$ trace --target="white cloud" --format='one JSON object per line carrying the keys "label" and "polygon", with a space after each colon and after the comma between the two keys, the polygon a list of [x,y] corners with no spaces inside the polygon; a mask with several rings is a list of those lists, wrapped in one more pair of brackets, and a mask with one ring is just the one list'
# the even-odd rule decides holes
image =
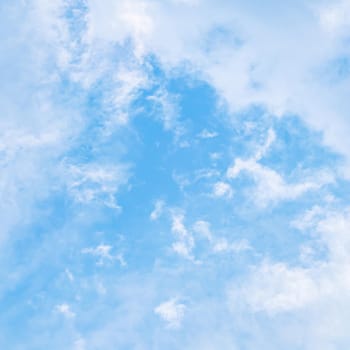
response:
{"label": "white cloud", "polygon": [[214,184],[213,189],[213,195],[216,197],[224,197],[231,198],[233,194],[233,191],[231,187],[228,183],[224,182],[218,182]]}
{"label": "white cloud", "polygon": [[162,214],[164,210],[165,206],[165,202],[161,200],[157,200],[155,204],[154,208],[150,215],[150,220],[154,221],[158,219]]}
{"label": "white cloud", "polygon": [[[350,210],[335,211],[325,210],[321,213],[317,208],[306,213],[306,225],[302,225],[301,229],[310,230],[314,238],[307,247],[307,252],[302,245],[300,259],[304,266],[291,266],[286,263],[265,261],[261,264],[256,266],[240,285],[232,285],[229,291],[231,307],[233,312],[238,311],[243,304],[252,312],[265,312],[269,314],[276,314],[288,312],[292,312],[295,317],[303,317],[304,321],[308,323],[307,327],[317,327],[320,323],[319,316],[328,312],[333,322],[337,323],[344,318],[339,310],[334,310],[332,306],[349,305],[350,301],[349,295],[350,281],[349,275],[350,267],[350,241],[349,237],[350,223]],[[326,251],[326,258],[321,260],[314,254],[313,248],[318,248],[321,243]],[[305,260],[305,251],[308,256]]]}
{"label": "white cloud", "polygon": [[228,169],[227,176],[232,179],[236,178],[241,172],[247,172],[254,180],[256,184],[256,187],[253,192],[253,200],[257,205],[262,207],[284,200],[295,199],[309,191],[318,189],[322,186],[332,181],[331,177],[321,175],[317,181],[311,180],[304,180],[304,182],[296,183],[286,183],[282,176],[277,172],[250,159],[244,160],[237,158],[234,165]]}
{"label": "white cloud", "polygon": [[[41,62],[51,53],[58,62],[62,56],[65,63],[60,69],[69,72],[71,77],[79,77],[77,81],[89,80],[89,86],[100,77],[116,72],[114,80],[116,88],[109,91],[106,96],[106,103],[126,104],[148,80],[145,58],[154,53],[162,63],[165,70],[170,71],[175,67],[181,67],[209,82],[234,111],[253,105],[263,105],[271,112],[278,115],[289,113],[298,114],[313,127],[323,131],[325,142],[349,157],[349,148],[346,135],[350,132],[346,117],[348,106],[345,97],[348,90],[348,82],[329,85],[318,72],[334,57],[344,54],[339,43],[339,28],[346,26],[349,10],[348,1],[341,0],[330,4],[319,1],[314,2],[312,6],[301,1],[291,2],[283,8],[273,1],[263,10],[258,2],[253,7],[243,2],[232,2],[221,0],[215,5],[208,1],[171,1],[157,2],[142,0],[133,1],[103,2],[88,1],[86,13],[82,11],[79,20],[86,24],[86,31],[72,34],[69,30],[69,25],[62,15],[67,5],[62,1],[54,1],[48,5],[42,1],[36,0],[32,8],[33,30],[38,40],[45,38],[45,44],[50,44],[50,50],[46,50],[47,45],[37,52]],[[116,63],[111,53],[114,45],[122,45],[131,38],[135,48],[127,58],[121,58],[122,64]],[[117,106],[115,121],[122,122],[128,121],[128,110]],[[330,28],[336,34],[330,38],[324,35],[323,27]],[[222,30],[221,36],[214,36],[218,28]],[[195,6],[196,11],[188,11],[189,6]],[[299,23],[298,29],[292,27],[295,22]],[[278,15],[272,17],[275,10]],[[310,47],[309,42],[316,44]],[[281,27],[280,23],[288,24]],[[285,10],[290,5],[290,11]]]}
{"label": "white cloud", "polygon": [[247,240],[243,239],[237,241],[231,242],[230,242],[225,238],[219,238],[214,242],[213,247],[213,251],[216,253],[239,253],[244,251],[251,250],[252,248]]}
{"label": "white cloud", "polygon": [[260,161],[268,151],[276,137],[274,132],[270,129],[265,143],[258,148],[254,156],[245,160],[239,158],[235,158],[234,165],[227,169],[227,177],[230,179],[234,179],[244,172],[253,178],[256,185],[252,193],[253,201],[259,206],[264,207],[270,204],[273,204],[282,200],[288,200],[295,199],[309,191],[318,189],[324,185],[334,181],[332,174],[322,173],[314,174],[312,178],[308,179],[304,179],[300,182],[292,183],[287,183],[279,173],[272,169],[259,163],[259,159]]}
{"label": "white cloud", "polygon": [[122,267],[126,266],[126,263],[122,254],[112,255],[111,251],[112,251],[113,247],[109,245],[103,244],[101,244],[94,248],[86,248],[82,249],[82,253],[85,254],[90,254],[100,259],[98,260],[97,265],[102,265],[106,262],[118,261]]}
{"label": "white cloud", "polygon": [[326,3],[318,9],[319,17],[321,25],[329,34],[336,35],[342,34],[345,30],[349,29],[350,23],[350,6],[348,0],[341,0],[339,1],[335,1],[330,3]]}
{"label": "white cloud", "polygon": [[112,258],[110,251],[112,250],[112,246],[103,244],[102,244],[94,248],[84,248],[81,253],[88,254],[86,253],[90,254],[104,258],[111,260]]}
{"label": "white cloud", "polygon": [[291,222],[291,226],[296,228],[300,230],[305,230],[309,228],[314,228],[320,218],[321,217],[325,214],[326,210],[317,205],[308,210],[301,216]]}
{"label": "white cloud", "polygon": [[0,39],[3,43],[4,53],[1,58],[0,71],[2,82],[0,89],[0,102],[2,109],[0,120],[0,161],[2,169],[0,179],[0,196],[6,198],[1,206],[1,218],[0,241],[10,239],[8,233],[12,231],[11,239],[16,239],[18,234],[25,234],[24,230],[13,230],[38,219],[35,214],[38,203],[48,198],[52,191],[57,191],[62,185],[58,167],[59,161],[72,144],[81,130],[83,123],[80,112],[71,107],[69,101],[58,101],[55,91],[57,91],[57,70],[53,62],[59,49],[59,37],[64,37],[65,23],[58,18],[61,13],[61,2],[55,1],[46,4],[36,1],[32,2],[1,2],[1,13],[7,14],[1,18]]}
{"label": "white cloud", "polygon": [[[87,19],[89,40],[103,40],[112,44],[132,38],[135,45],[135,55],[140,61],[150,53],[156,55],[167,72],[176,67],[182,67],[208,81],[216,90],[221,98],[227,102],[233,112],[255,105],[262,105],[274,115],[293,114],[299,115],[312,127],[323,132],[325,143],[331,146],[337,151],[349,157],[349,143],[346,136],[350,128],[347,118],[348,105],[346,97],[349,86],[348,82],[329,85],[318,72],[333,58],[343,53],[338,36],[326,37],[322,25],[336,31],[345,24],[348,16],[348,8],[347,1],[338,1],[329,5],[317,0],[311,5],[302,1],[290,2],[284,7],[274,1],[263,7],[257,2],[252,5],[242,1],[234,2],[222,0],[214,4],[208,1],[203,1],[192,4],[175,1],[154,2],[142,0],[133,2],[121,1],[117,3],[110,1],[98,3],[90,1]],[[195,6],[196,11],[188,11],[188,6]],[[218,29],[222,29],[221,36],[211,37],[217,35]],[[299,23],[297,29],[293,23]]]}
{"label": "white cloud", "polygon": [[[179,139],[185,132],[185,127],[180,123],[179,118],[180,113],[178,105],[177,96],[172,94],[168,92],[165,88],[162,87],[157,90],[155,94],[148,96],[148,100],[152,101],[155,105],[157,112],[157,116],[163,125],[164,130],[173,132],[175,137],[175,141],[179,141]],[[181,143],[178,144],[181,145]]]}
{"label": "white cloud", "polygon": [[315,282],[310,272],[304,269],[296,268],[290,268],[284,264],[280,263],[273,264],[265,263],[252,272],[251,278],[247,281],[241,289],[237,289],[233,288],[230,295],[233,305],[237,305],[240,301],[244,301],[252,311],[265,311],[269,313],[282,312],[293,310],[303,307],[307,304],[313,302],[319,298],[319,288]]}
{"label": "white cloud", "polygon": [[[78,38],[69,34],[69,26],[61,16],[64,1],[36,1],[32,4],[23,0],[24,11],[33,7],[32,23],[17,35],[4,28],[4,52],[8,52],[8,43],[19,43],[20,52],[10,52],[4,62],[3,76],[10,75],[2,84],[1,104],[4,111],[1,123],[1,150],[7,157],[1,159],[2,169],[0,180],[2,236],[20,223],[32,221],[32,211],[37,200],[44,198],[56,182],[57,161],[72,144],[83,122],[73,116],[80,114],[55,104],[51,95],[56,91],[61,72],[67,73],[71,80],[88,89],[102,77],[111,75],[112,87],[106,92],[104,106],[115,114],[108,125],[127,123],[130,117],[128,107],[140,89],[148,84],[143,58],[153,54],[161,61],[167,74],[175,67],[181,67],[212,84],[221,98],[226,100],[233,112],[254,105],[262,105],[277,116],[286,113],[299,114],[308,124],[324,133],[325,142],[350,158],[348,77],[329,85],[317,71],[340,54],[348,55],[341,43],[348,26],[348,7],[346,1],[335,2],[313,14],[303,1],[257,3],[252,6],[248,2],[170,1],[87,1],[89,8],[85,18],[88,31]],[[325,316],[336,330],[323,328],[321,317],[315,322],[322,340],[327,336],[334,342],[328,348],[336,347],[333,332],[348,334],[346,312],[349,299],[349,214],[340,210],[324,215],[309,215],[299,228],[313,230],[319,234],[329,253],[328,261],[320,266],[316,261],[306,268],[292,267],[283,263],[274,263],[258,266],[246,282],[232,294],[254,310],[274,313],[304,309],[311,304],[316,304],[315,316]],[[267,151],[263,149],[255,157],[247,160],[238,159],[227,175],[232,178],[245,171],[255,179],[258,200],[264,204],[296,196],[319,187],[330,179],[307,179],[290,184],[277,172],[258,163]],[[67,178],[72,196],[79,202],[99,201],[108,206],[118,209],[114,196],[127,177],[122,176],[117,167],[95,165],[91,166],[73,166]],[[191,258],[195,240],[184,224],[184,216],[178,215],[173,220],[172,230],[177,240],[172,247],[180,254]],[[184,313],[184,306],[174,299],[157,306],[158,314],[171,325],[177,326]],[[125,46],[129,37],[133,37],[135,50],[124,58],[131,65],[115,64],[115,42]],[[176,106],[167,106],[161,99],[156,103],[164,103],[163,123],[165,128],[172,129],[176,115]],[[89,249],[89,253],[108,260],[111,253],[107,245]],[[220,252],[235,247],[225,239],[219,239],[213,248]],[[68,304],[59,304],[55,310],[70,318],[75,316]],[[230,38],[209,40],[215,28],[221,28]],[[206,224],[199,224],[196,229],[211,238],[212,233]],[[36,45],[28,49],[28,40],[34,32]],[[13,57],[24,57],[19,65],[14,65]],[[138,319],[140,312],[133,310],[133,318]],[[332,33],[330,37],[325,36],[323,28]],[[198,6],[191,12],[186,5]],[[39,90],[33,95],[32,86]]]}
{"label": "white cloud", "polygon": [[203,129],[198,136],[203,139],[209,139],[216,138],[218,135],[218,133],[213,131],[212,132],[206,129]]}
{"label": "white cloud", "polygon": [[56,306],[56,311],[60,313],[66,317],[66,318],[71,319],[75,317],[76,316],[74,312],[73,313],[69,304],[64,303]]}
{"label": "white cloud", "polygon": [[248,241],[244,239],[238,240],[233,242],[224,237],[221,237],[213,233],[209,222],[202,220],[198,220],[192,225],[193,232],[197,234],[200,238],[205,239],[209,242],[211,251],[216,254],[229,253],[240,253],[244,251],[250,250],[252,249]]}
{"label": "white cloud", "polygon": [[107,109],[110,115],[106,121],[105,131],[107,134],[112,132],[115,125],[124,125],[129,122],[130,114],[130,104],[137,98],[140,89],[144,88],[149,84],[148,78],[145,72],[137,68],[121,66],[113,76],[114,86],[112,86],[111,90],[107,95],[104,102]]}
{"label": "white cloud", "polygon": [[215,161],[221,158],[222,158],[222,154],[217,152],[212,152],[214,153],[210,153],[210,156],[209,154],[211,160]]}
{"label": "white cloud", "polygon": [[121,165],[117,166],[113,165],[87,164],[82,165],[72,165],[68,167],[68,172],[67,176],[68,180],[68,188],[69,192],[77,202],[84,203],[96,202],[119,211],[121,209],[116,201],[115,196],[121,186],[127,183],[129,177],[127,167]]}
{"label": "white cloud", "polygon": [[72,282],[74,281],[74,276],[70,270],[69,269],[65,269],[65,273],[69,281]]}
{"label": "white cloud", "polygon": [[195,245],[194,239],[191,233],[188,231],[183,222],[184,220],[184,216],[182,213],[172,212],[172,225],[171,229],[176,239],[172,246],[173,250],[178,254],[184,257],[189,259],[193,259],[192,252]]}
{"label": "white cloud", "polygon": [[259,147],[258,148],[254,157],[255,161],[259,161],[261,159],[267,154],[275,140],[276,140],[276,135],[273,129],[270,128],[267,133],[267,137],[265,143]]}
{"label": "white cloud", "polygon": [[175,329],[179,328],[181,325],[185,312],[186,306],[183,304],[178,302],[176,298],[167,301],[157,306],[154,310],[154,312],[162,318],[166,323],[168,328]]}
{"label": "white cloud", "polygon": [[61,142],[63,138],[61,134],[62,132],[56,124],[51,130],[51,125],[47,127],[50,130],[33,130],[32,132],[29,130],[25,130],[17,128],[13,130],[6,128],[3,132],[0,139],[0,152],[5,152],[10,155],[14,156],[16,152],[21,151],[36,150],[34,149],[45,147],[54,147]]}
{"label": "white cloud", "polygon": [[340,211],[326,211],[325,215],[320,219],[318,220],[316,225],[314,226],[314,230],[319,234],[322,240],[328,249],[329,255],[329,259],[333,262],[338,263],[340,268],[344,263],[344,267],[350,263],[350,238],[349,234],[350,230],[350,208],[346,208]]}
{"label": "white cloud", "polygon": [[213,240],[213,235],[211,231],[210,224],[209,222],[203,220],[199,220],[195,222],[193,226],[193,231],[196,233],[201,235],[201,237],[211,241]]}

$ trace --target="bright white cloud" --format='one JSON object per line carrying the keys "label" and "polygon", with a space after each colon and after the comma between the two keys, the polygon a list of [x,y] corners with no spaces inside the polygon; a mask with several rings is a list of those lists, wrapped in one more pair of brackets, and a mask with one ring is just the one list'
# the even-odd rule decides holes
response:
{"label": "bright white cloud", "polygon": [[176,329],[180,327],[185,314],[185,312],[186,306],[183,304],[178,302],[176,298],[174,298],[162,303],[155,308],[154,312],[162,318],[166,323],[167,327],[171,328],[172,329]]}

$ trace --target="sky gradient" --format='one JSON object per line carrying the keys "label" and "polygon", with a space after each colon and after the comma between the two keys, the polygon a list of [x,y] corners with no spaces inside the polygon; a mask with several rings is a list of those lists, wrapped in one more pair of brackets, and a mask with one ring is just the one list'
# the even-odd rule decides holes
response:
{"label": "sky gradient", "polygon": [[344,350],[350,348],[350,96],[350,2],[346,0],[248,0],[1,0],[0,5],[0,165],[0,349],[9,350],[307,350]]}

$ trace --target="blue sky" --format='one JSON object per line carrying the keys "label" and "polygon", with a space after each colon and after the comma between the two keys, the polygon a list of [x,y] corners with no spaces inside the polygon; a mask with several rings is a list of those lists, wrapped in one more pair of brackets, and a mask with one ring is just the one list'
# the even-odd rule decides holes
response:
{"label": "blue sky", "polygon": [[0,191],[2,200],[0,206],[0,348],[15,350],[66,349],[77,350],[172,349],[231,350],[276,349],[336,350],[349,348],[350,268],[350,107],[348,93],[350,86],[350,3],[345,0],[279,1],[177,0],[60,0],[4,1],[0,3],[1,80],[0,93]]}

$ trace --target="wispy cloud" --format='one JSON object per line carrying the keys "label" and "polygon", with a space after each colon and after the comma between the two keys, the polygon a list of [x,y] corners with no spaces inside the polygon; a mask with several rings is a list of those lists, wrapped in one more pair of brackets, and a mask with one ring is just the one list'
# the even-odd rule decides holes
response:
{"label": "wispy cloud", "polygon": [[185,314],[185,311],[186,307],[184,304],[180,303],[175,299],[171,299],[167,301],[162,303],[155,308],[154,311],[157,314],[166,322],[167,327],[175,329],[179,328],[181,326],[182,320]]}

